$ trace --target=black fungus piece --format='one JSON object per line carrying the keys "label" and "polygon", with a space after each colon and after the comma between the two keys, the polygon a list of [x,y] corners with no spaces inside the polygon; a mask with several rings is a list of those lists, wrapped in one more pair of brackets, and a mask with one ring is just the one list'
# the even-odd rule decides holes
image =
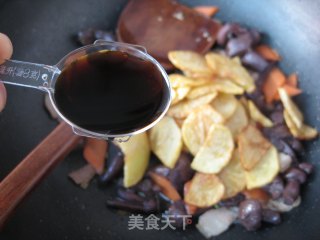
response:
{"label": "black fungus piece", "polygon": [[258,45],[256,44],[260,43],[261,39],[261,34],[258,30],[254,29],[252,29],[249,31],[252,37],[253,41],[253,45]]}
{"label": "black fungus piece", "polygon": [[119,197],[120,198],[127,201],[132,201],[141,202],[141,204],[144,200],[144,198],[135,193],[135,191],[128,189],[123,188],[119,188],[117,191],[117,193]]}
{"label": "black fungus piece", "polygon": [[91,28],[83,30],[82,30],[77,33],[76,38],[77,42],[83,46],[91,44],[95,41],[94,32],[95,30]]}
{"label": "black fungus piece", "polygon": [[298,165],[298,160],[297,156],[295,152],[291,147],[286,141],[287,140],[279,140],[279,142],[278,146],[276,146],[279,151],[284,153],[288,155],[292,158],[292,161],[291,166],[295,166]]}
{"label": "black fungus piece", "polygon": [[245,53],[251,48],[253,41],[252,37],[250,33],[246,33],[234,38],[230,39],[227,43],[226,48],[227,53],[229,57],[241,56]]}
{"label": "black fungus piece", "polygon": [[270,118],[271,120],[274,124],[275,125],[280,125],[285,123],[284,120],[283,111],[279,110],[281,111],[278,110],[276,111],[275,111],[270,114]]}
{"label": "black fungus piece", "polygon": [[152,213],[157,212],[158,210],[157,203],[156,199],[148,199],[142,202],[134,201],[128,201],[120,198],[117,198],[113,199],[107,200],[107,206],[123,210],[125,210],[133,212]]}
{"label": "black fungus piece", "polygon": [[245,196],[242,194],[240,193],[235,196],[231,198],[229,198],[225,200],[220,201],[219,204],[220,207],[233,207],[238,206],[241,202],[245,200]]}
{"label": "black fungus piece", "polygon": [[92,28],[87,28],[89,29],[82,30],[77,33],[76,38],[77,42],[83,46],[91,44],[95,43],[93,42],[99,39],[107,41],[116,41],[115,35],[111,32]]}
{"label": "black fungus piece", "polygon": [[287,169],[289,170],[284,174],[284,178],[288,180],[288,181],[291,180],[295,180],[299,182],[301,184],[305,183],[307,178],[307,176],[305,172],[303,170],[296,168],[292,167],[294,168]]}
{"label": "black fungus piece", "polygon": [[302,170],[307,174],[308,174],[308,175],[312,173],[314,166],[310,163],[302,162],[304,163],[300,163],[298,167]]}
{"label": "black fungus piece", "polygon": [[292,136],[290,136],[286,138],[286,141],[297,154],[298,152],[298,154],[304,151],[304,148],[300,140],[297,139]]}
{"label": "black fungus piece", "polygon": [[240,35],[248,32],[245,28],[241,27],[238,23],[225,23],[220,29],[217,34],[217,42],[220,46],[224,46],[227,42],[230,39],[236,37]]}
{"label": "black fungus piece", "polygon": [[262,220],[265,222],[276,225],[281,223],[281,216],[279,212],[274,211],[270,209],[263,209],[262,214]]}
{"label": "black fungus piece", "polygon": [[144,178],[144,179],[134,186],[129,189],[131,189],[135,191],[141,195],[142,195],[147,198],[154,197],[156,192],[154,188],[155,184],[148,178]]}
{"label": "black fungus piece", "polygon": [[262,72],[266,70],[268,68],[269,64],[268,62],[257,53],[253,51],[247,51],[243,56],[241,59],[242,63],[247,67],[256,71]]}
{"label": "black fungus piece", "polygon": [[263,188],[271,197],[271,198],[275,200],[280,198],[284,190],[284,183],[280,176],[277,176],[274,180]]}
{"label": "black fungus piece", "polygon": [[289,180],[287,184],[284,189],[283,194],[284,203],[288,205],[292,205],[296,200],[299,196],[300,192],[300,184],[298,181],[294,180]]}
{"label": "black fungus piece", "polygon": [[193,158],[189,153],[183,152],[182,152],[174,168],[170,170],[169,174],[168,175],[168,179],[182,196],[184,184],[192,178],[194,174],[194,170],[192,169],[191,168],[191,163]]}
{"label": "black fungus piece", "polygon": [[120,174],[123,168],[124,162],[124,156],[121,150],[119,148],[116,153],[111,157],[108,158],[106,162],[106,171],[99,176],[99,184],[101,185],[105,185],[108,183]]}
{"label": "black fungus piece", "polygon": [[249,231],[254,231],[260,228],[262,219],[262,207],[259,201],[257,200],[250,199],[241,202],[239,208],[239,212],[238,216],[241,224]]}
{"label": "black fungus piece", "polygon": [[111,42],[116,41],[116,38],[114,34],[110,31],[99,30],[95,30],[94,33],[95,40],[103,40]]}

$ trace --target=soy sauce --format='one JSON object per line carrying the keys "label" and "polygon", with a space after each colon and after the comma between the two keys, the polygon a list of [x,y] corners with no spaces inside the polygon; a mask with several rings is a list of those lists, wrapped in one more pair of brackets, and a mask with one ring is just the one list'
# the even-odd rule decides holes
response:
{"label": "soy sauce", "polygon": [[59,111],[69,120],[78,126],[90,131],[108,134],[122,134],[143,128],[155,120],[164,110],[163,99],[167,93],[164,86],[163,76],[157,67],[151,61],[119,51],[103,51],[92,53],[78,59],[65,68],[57,79],[54,96]]}

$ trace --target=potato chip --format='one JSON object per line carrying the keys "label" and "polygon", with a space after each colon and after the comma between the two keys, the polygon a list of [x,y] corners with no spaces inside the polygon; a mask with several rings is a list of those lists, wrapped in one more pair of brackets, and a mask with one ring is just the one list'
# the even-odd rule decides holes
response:
{"label": "potato chip", "polygon": [[303,124],[302,128],[299,131],[299,136],[296,138],[303,140],[311,140],[317,137],[318,135],[318,133],[317,129],[311,127],[307,125]]}
{"label": "potato chip", "polygon": [[196,52],[192,51],[171,51],[168,53],[168,57],[172,64],[179,69],[183,71],[186,71],[197,74],[197,76],[211,76],[213,71],[209,68],[205,59],[202,55]]}
{"label": "potato chip", "polygon": [[174,119],[170,117],[166,116],[150,130],[149,136],[151,148],[153,152],[160,160],[164,165],[170,168],[174,167],[180,155],[182,148],[183,144],[182,139],[181,132]]}
{"label": "potato chip", "polygon": [[227,79],[217,78],[213,80],[213,85],[217,91],[224,93],[237,95],[242,94],[244,93],[244,89],[235,84],[233,81]]}
{"label": "potato chip", "polygon": [[172,117],[181,119],[185,118],[195,109],[211,102],[217,95],[217,93],[210,93],[212,94],[208,94],[195,99],[188,100],[186,99],[170,107],[167,113],[167,115]]}
{"label": "potato chip", "polygon": [[223,117],[218,113],[209,105],[203,105],[203,106],[195,110],[187,117],[182,126],[182,137],[185,144],[191,153],[195,156],[205,141],[207,135],[212,124],[217,123],[223,123]]}
{"label": "potato chip", "polygon": [[198,207],[209,207],[219,202],[222,198],[224,196],[225,188],[223,184],[219,178],[214,174],[210,174],[196,173],[192,179],[189,190],[185,196],[184,199],[186,203],[194,205]]}
{"label": "potato chip", "polygon": [[261,113],[259,109],[256,106],[250,99],[248,102],[248,110],[251,118],[255,121],[261,124],[262,126],[267,127],[272,127],[273,125],[272,121]]}
{"label": "potato chip", "polygon": [[252,169],[248,171],[245,171],[247,186],[248,189],[251,189],[261,187],[272,182],[279,172],[280,169],[278,153],[276,148],[272,145],[263,157],[256,166]]}
{"label": "potato chip", "polygon": [[232,135],[228,128],[220,124],[213,124],[210,128],[207,136],[204,143],[196,155],[192,162],[191,167],[195,170],[199,172],[206,173],[219,173],[222,169],[224,167],[228,164],[231,158],[233,151],[234,147],[234,143]]}
{"label": "potato chip", "polygon": [[189,99],[193,99],[203,95],[215,92],[218,92],[230,94],[242,94],[244,93],[244,89],[238,86],[231,81],[223,79],[215,79],[208,83],[194,88],[190,91],[187,97]]}
{"label": "potato chip", "polygon": [[192,78],[186,77],[180,74],[171,74],[168,76],[172,88],[187,87],[194,87],[203,85],[207,84],[211,82],[211,80],[207,78]]}
{"label": "potato chip", "polygon": [[124,155],[124,187],[130,187],[138,183],[143,177],[148,165],[150,156],[150,148],[148,138],[146,133],[142,133],[137,135],[132,136],[127,142],[117,143]]}
{"label": "potato chip", "polygon": [[236,109],[233,115],[227,120],[225,124],[230,130],[234,138],[236,138],[239,133],[249,124],[249,120],[245,109],[241,103],[239,102],[237,102],[236,107]]}
{"label": "potato chip", "polygon": [[293,121],[287,110],[284,110],[283,114],[285,122],[289,129],[292,135],[297,138],[299,135],[299,130],[298,128]]}
{"label": "potato chip", "polygon": [[288,113],[293,122],[297,127],[298,129],[302,127],[304,119],[302,114],[298,107],[296,105],[292,100],[288,94],[283,88],[279,88],[278,90],[281,101],[283,104],[285,109]]}
{"label": "potato chip", "polygon": [[187,96],[188,99],[194,99],[202,96],[205,95],[213,93],[217,94],[216,88],[211,84],[208,84],[200,86],[194,88],[191,90],[190,91]]}
{"label": "potato chip", "polygon": [[242,168],[239,156],[239,154],[238,150],[235,150],[230,161],[227,166],[223,168],[223,169],[218,175],[222,182],[225,187],[225,193],[223,199],[226,199],[234,196],[246,188],[246,181],[244,169]]}
{"label": "potato chip", "polygon": [[248,125],[238,136],[238,143],[239,151],[242,167],[247,170],[250,170],[260,161],[271,146],[271,144],[262,134],[256,127],[252,125]]}
{"label": "potato chip", "polygon": [[216,53],[211,52],[207,54],[206,54],[205,58],[209,67],[212,69],[213,73],[219,76],[219,77],[226,78],[230,79],[240,86],[244,88],[247,92],[252,92],[255,88],[254,80],[253,79],[248,72],[241,64],[238,60],[235,59],[233,60],[227,57]]}
{"label": "potato chip", "polygon": [[305,124],[302,124],[302,126],[299,130],[298,128],[293,121],[289,113],[285,110],[284,111],[284,118],[287,125],[292,135],[297,138],[301,140],[311,140],[317,137],[318,133],[319,132],[315,129]]}
{"label": "potato chip", "polygon": [[178,102],[177,98],[177,94],[175,90],[172,88],[171,89],[171,105],[172,105]]}
{"label": "potato chip", "polygon": [[189,87],[179,87],[175,89],[172,89],[172,90],[174,93],[172,97],[172,99],[171,104],[173,105],[179,102],[185,98],[188,94],[189,93],[191,88]]}
{"label": "potato chip", "polygon": [[230,118],[235,112],[237,107],[237,100],[234,96],[229,94],[219,93],[217,97],[211,102],[212,107],[217,111],[226,119]]}

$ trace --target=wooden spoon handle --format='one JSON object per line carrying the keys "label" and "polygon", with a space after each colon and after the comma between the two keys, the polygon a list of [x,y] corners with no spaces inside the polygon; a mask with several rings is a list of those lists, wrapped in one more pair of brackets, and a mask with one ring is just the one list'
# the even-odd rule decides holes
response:
{"label": "wooden spoon handle", "polygon": [[81,138],[73,133],[71,127],[62,121],[33,151],[28,154],[4,180],[0,184],[0,229],[3,227],[7,219],[16,207],[44,176],[78,144]]}

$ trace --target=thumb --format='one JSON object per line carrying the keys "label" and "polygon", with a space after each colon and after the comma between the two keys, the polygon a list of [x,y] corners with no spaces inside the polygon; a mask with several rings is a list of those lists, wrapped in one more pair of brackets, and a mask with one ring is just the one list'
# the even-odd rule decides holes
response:
{"label": "thumb", "polygon": [[0,65],[3,61],[3,60],[11,58],[11,57],[13,50],[12,44],[10,40],[6,34],[0,33]]}
{"label": "thumb", "polygon": [[[9,38],[4,34],[0,33],[0,65],[5,59],[9,59],[11,57],[13,50],[12,44]],[[4,83],[0,83],[0,112],[2,111],[6,103],[6,96],[7,98],[6,90],[3,84]]]}

